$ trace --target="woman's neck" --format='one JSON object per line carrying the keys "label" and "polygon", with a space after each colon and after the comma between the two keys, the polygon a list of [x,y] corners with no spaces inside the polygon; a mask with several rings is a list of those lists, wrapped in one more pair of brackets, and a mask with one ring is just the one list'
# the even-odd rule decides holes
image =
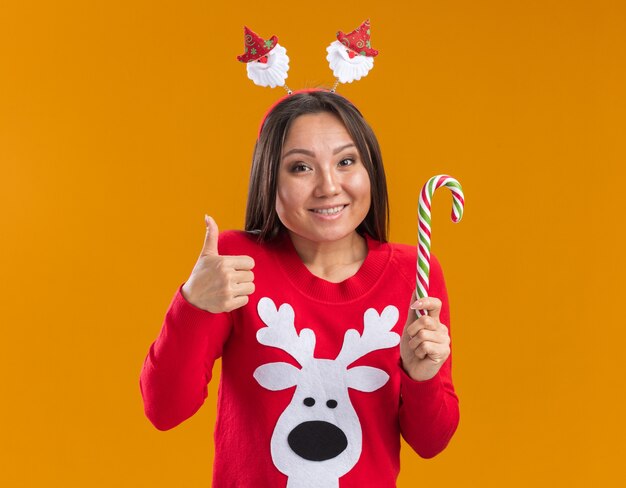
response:
{"label": "woman's neck", "polygon": [[296,251],[303,263],[313,275],[330,282],[339,283],[355,275],[366,258],[368,250],[367,243],[364,237],[355,232],[339,240],[330,242],[314,242],[288,231],[290,237]]}

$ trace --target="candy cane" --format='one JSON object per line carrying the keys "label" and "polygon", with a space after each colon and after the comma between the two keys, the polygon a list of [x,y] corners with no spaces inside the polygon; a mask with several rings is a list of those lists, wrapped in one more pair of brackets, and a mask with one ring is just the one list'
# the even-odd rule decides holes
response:
{"label": "candy cane", "polygon": [[[416,296],[419,298],[428,297],[430,264],[431,232],[431,203],[433,194],[437,188],[444,186],[451,190],[453,198],[453,203],[451,216],[452,221],[456,223],[460,221],[463,215],[464,205],[464,197],[461,185],[457,180],[447,175],[438,175],[429,179],[420,192],[418,211],[418,236],[416,284]],[[426,312],[416,310],[418,317]]]}

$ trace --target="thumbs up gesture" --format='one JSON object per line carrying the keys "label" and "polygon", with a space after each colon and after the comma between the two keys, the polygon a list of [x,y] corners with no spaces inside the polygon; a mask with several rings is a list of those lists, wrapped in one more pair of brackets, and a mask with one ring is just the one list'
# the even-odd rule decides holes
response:
{"label": "thumbs up gesture", "polygon": [[216,223],[211,217],[205,216],[206,226],[206,235],[202,250],[189,278],[181,289],[184,298],[193,305],[201,309],[214,313],[228,312],[246,305],[249,300],[248,296],[254,292],[253,274],[254,260],[249,256],[220,256],[218,249],[218,239],[219,231]]}

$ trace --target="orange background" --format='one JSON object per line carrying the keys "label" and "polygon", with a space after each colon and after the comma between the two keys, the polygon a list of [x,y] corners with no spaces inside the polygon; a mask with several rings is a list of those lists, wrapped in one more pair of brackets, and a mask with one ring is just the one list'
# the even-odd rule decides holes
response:
{"label": "orange background", "polygon": [[399,486],[490,487],[615,486],[623,476],[626,403],[624,389],[624,254],[623,169],[626,153],[626,7],[622,1],[514,1],[362,2],[320,4],[186,1],[11,1],[0,4],[0,228],[1,312],[0,360],[2,439],[0,485],[13,487],[70,486],[209,487],[217,384],[213,383],[204,408],[173,431],[159,432],[145,419],[138,384],[140,368],[175,290],[189,275],[204,239],[203,213],[212,214],[222,229],[242,227],[251,153],[260,116],[283,92],[254,86],[235,57],[243,51],[243,23],[265,37],[276,34],[291,56],[289,84],[293,89],[333,83],[324,52],[338,29],[349,31],[370,16],[373,46],[382,51],[369,77],[339,90],[360,107],[379,135],[391,192],[392,240],[415,244],[417,191],[429,176],[447,172],[462,181],[467,199],[465,219],[457,226],[449,221],[451,198],[443,189],[435,198],[433,248],[444,266],[451,300],[455,384],[461,401],[461,424],[448,449],[428,461],[404,448]]}

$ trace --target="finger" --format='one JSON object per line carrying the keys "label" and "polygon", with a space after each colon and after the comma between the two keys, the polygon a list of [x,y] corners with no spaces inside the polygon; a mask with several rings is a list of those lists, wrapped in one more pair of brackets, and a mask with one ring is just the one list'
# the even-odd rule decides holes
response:
{"label": "finger", "polygon": [[206,231],[205,239],[203,247],[201,252],[201,256],[212,255],[219,256],[218,249],[218,240],[219,232],[218,227],[216,223],[212,217],[205,215]]}
{"label": "finger", "polygon": [[[416,314],[416,311],[409,306],[409,310],[407,315],[407,319],[405,323],[405,329],[413,322],[420,317]],[[416,290],[413,290],[412,296],[410,301],[410,305],[414,303],[416,299]]]}
{"label": "finger", "polygon": [[225,263],[229,266],[236,270],[249,270],[253,268],[255,264],[254,259],[249,256],[226,256],[225,259]]}
{"label": "finger", "polygon": [[246,283],[239,283],[233,286],[232,289],[233,295],[237,297],[240,296],[246,296],[252,294],[255,290],[255,285],[251,281]]}
{"label": "finger", "polygon": [[408,344],[411,349],[415,349],[425,342],[429,342],[435,344],[446,344],[445,338],[441,336],[438,332],[425,329],[421,329],[417,334],[410,339]]}
{"label": "finger", "polygon": [[439,362],[442,355],[442,350],[441,346],[431,342],[427,341],[421,343],[414,351],[415,355],[420,359],[424,359],[428,357],[435,362]]}
{"label": "finger", "polygon": [[424,310],[430,316],[435,318],[439,321],[439,317],[442,306],[441,300],[435,297],[423,297],[412,303],[410,308],[414,310]]}
{"label": "finger", "polygon": [[427,353],[423,348],[418,347],[413,350],[414,355],[418,358],[422,360],[426,358],[428,354]]}
{"label": "finger", "polygon": [[254,278],[254,274],[252,271],[242,270],[237,270],[232,272],[232,282],[237,283],[242,283],[253,282]]}
{"label": "finger", "polygon": [[249,302],[249,300],[248,296],[239,296],[234,298],[227,302],[225,309],[225,311],[229,312],[245,305]]}
{"label": "finger", "polygon": [[438,330],[439,324],[438,320],[426,315],[415,321],[406,327],[407,334],[411,337],[417,335],[419,331],[424,329],[432,331]]}

